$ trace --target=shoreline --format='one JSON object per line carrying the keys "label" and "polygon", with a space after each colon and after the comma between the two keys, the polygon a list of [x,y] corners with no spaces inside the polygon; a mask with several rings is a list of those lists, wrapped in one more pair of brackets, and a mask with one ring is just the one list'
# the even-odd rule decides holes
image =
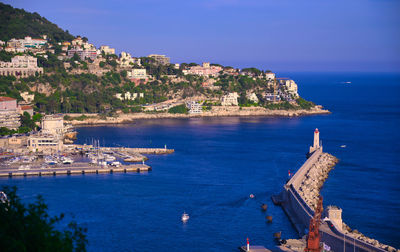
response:
{"label": "shoreline", "polygon": [[[159,113],[129,113],[125,114],[121,113],[116,117],[107,117],[102,119],[97,117],[97,114],[85,114],[88,118],[84,120],[74,120],[68,121],[74,126],[96,126],[101,125],[124,124],[132,123],[136,120],[157,119],[193,118],[210,117],[247,117],[251,116],[264,117],[294,117],[330,114],[332,113],[328,110],[323,109],[317,106],[309,110],[270,110],[259,107],[245,107],[241,108],[236,106],[237,107],[225,107],[213,108],[213,110],[204,112],[201,114],[172,114],[167,112]],[[80,116],[82,114],[64,114],[72,117],[72,118]],[[91,116],[96,116],[96,118],[90,118]]]}

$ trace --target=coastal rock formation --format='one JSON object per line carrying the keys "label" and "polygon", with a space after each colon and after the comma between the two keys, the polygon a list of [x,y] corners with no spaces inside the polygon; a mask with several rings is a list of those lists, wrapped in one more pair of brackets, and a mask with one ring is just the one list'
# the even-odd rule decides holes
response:
{"label": "coastal rock formation", "polygon": [[[138,113],[120,114],[116,117],[99,118],[96,113],[94,116],[87,114],[88,118],[85,120],[74,120],[75,115],[69,114],[72,118],[71,124],[76,125],[91,125],[116,124],[129,123],[139,119],[151,119],[174,118],[210,117],[217,117],[240,116],[267,116],[290,117],[302,116],[306,115],[329,114],[330,112],[317,106],[309,110],[271,110],[261,107],[245,107],[241,108],[238,106],[215,106],[211,111],[207,111],[200,114],[173,114],[165,112],[159,113]],[[78,117],[82,114],[80,114],[75,117]]]}

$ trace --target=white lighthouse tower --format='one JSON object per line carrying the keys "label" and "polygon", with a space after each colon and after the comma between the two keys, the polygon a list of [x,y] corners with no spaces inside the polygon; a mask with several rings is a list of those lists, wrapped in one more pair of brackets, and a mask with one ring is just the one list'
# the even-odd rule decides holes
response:
{"label": "white lighthouse tower", "polygon": [[322,147],[320,144],[319,133],[319,131],[317,127],[314,132],[314,137],[313,146],[310,146],[309,154],[310,156],[313,152]]}

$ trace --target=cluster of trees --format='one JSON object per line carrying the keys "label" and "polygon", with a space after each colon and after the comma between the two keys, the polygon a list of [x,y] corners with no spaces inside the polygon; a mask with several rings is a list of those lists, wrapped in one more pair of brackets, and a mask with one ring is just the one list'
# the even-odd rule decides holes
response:
{"label": "cluster of trees", "polygon": [[60,230],[61,222],[64,218],[63,214],[52,217],[47,213],[48,208],[41,196],[36,197],[36,201],[27,205],[22,202],[16,192],[16,188],[4,187],[1,189],[7,194],[7,200],[0,200],[0,217],[1,221],[0,230],[0,251],[61,251],[65,252],[70,251],[75,251],[77,252],[86,251],[87,240],[86,235],[87,230],[79,225],[75,222],[70,222],[66,228]]}
{"label": "cluster of trees", "polygon": [[177,114],[187,114],[188,112],[188,110],[185,104],[181,104],[183,105],[178,105],[170,108],[168,111],[168,113]]}
{"label": "cluster of trees", "polygon": [[29,13],[22,9],[14,8],[11,6],[6,4],[0,3],[0,40],[4,41],[8,41],[12,38],[23,38],[26,36],[30,36],[34,38],[37,38],[44,34],[47,35],[49,40],[54,42],[69,41],[73,40],[74,36],[58,27],[56,24],[52,23],[45,18],[40,16],[37,12]]}

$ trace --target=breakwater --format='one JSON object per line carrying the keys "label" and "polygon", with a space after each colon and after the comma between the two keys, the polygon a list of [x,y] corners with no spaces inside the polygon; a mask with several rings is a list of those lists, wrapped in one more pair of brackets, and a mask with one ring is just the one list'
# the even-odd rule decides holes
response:
{"label": "breakwater", "polygon": [[[283,191],[278,195],[273,196],[272,199],[275,204],[281,205],[284,210],[296,229],[298,233],[302,238],[304,247],[298,246],[295,248],[288,245],[287,248],[297,251],[304,251],[305,243],[304,235],[308,233],[308,229],[310,222],[314,215],[321,189],[330,171],[339,160],[328,153],[324,153],[321,146],[319,146],[319,133],[317,129],[314,138],[318,139],[314,142],[314,146],[310,148],[311,155],[299,169],[284,186]],[[362,251],[396,251],[394,247],[379,243],[377,240],[369,238],[356,231],[352,231],[341,219],[342,210],[338,207],[330,206],[323,212],[322,219],[319,229],[321,236],[320,241],[327,245],[334,251],[343,251],[347,250]]]}

